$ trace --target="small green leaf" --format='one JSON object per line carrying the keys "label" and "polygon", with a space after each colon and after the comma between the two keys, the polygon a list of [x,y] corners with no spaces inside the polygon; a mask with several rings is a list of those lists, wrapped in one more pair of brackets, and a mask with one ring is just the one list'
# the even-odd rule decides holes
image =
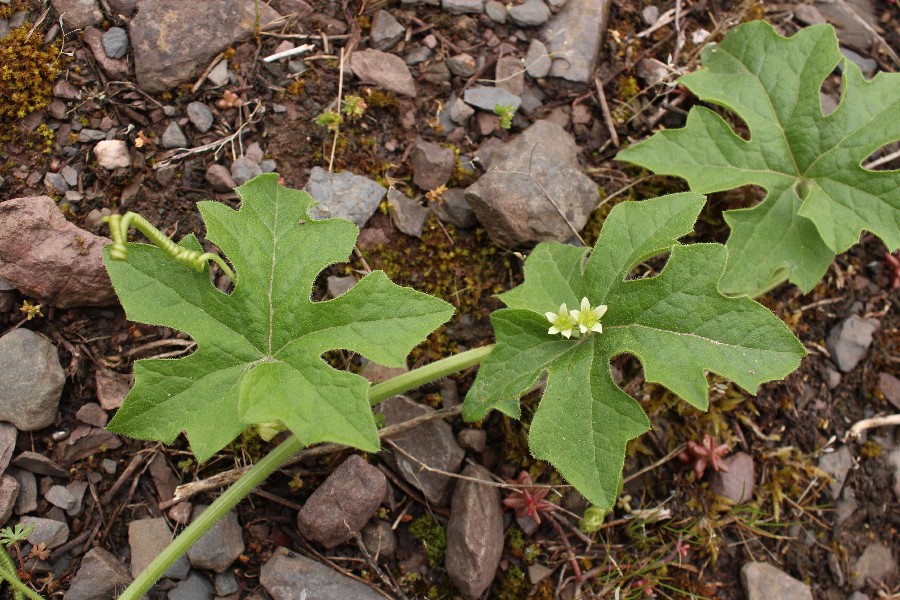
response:
{"label": "small green leaf", "polygon": [[[178,360],[146,359],[135,363],[135,385],[108,428],[130,436],[169,442],[185,431],[198,458],[203,461],[230,442],[248,425],[281,421],[307,445],[328,440],[375,452],[380,447],[368,398],[368,382],[357,375],[333,369],[320,356],[331,349],[348,349],[387,366],[401,366],[407,353],[453,314],[452,306],[438,299],[391,283],[381,271],[365,276],[350,292],[327,302],[311,302],[310,291],[317,275],[327,266],[347,259],[359,231],[351,222],[335,219],[311,221],[308,212],[315,203],[308,194],[278,186],[276,174],[262,175],[236,190],[242,201],[239,212],[211,201],[198,204],[207,226],[208,238],[219,247],[235,267],[237,281],[232,294],[224,294],[211,284],[208,272],[197,273],[174,262],[156,247],[130,243],[127,263],[103,257],[114,286],[130,320],[179,329],[191,335],[198,345],[196,352]],[[189,235],[180,244],[198,250],[198,241]]]}
{"label": "small green leaf", "polygon": [[[720,44],[708,47],[702,52],[703,68],[678,80],[701,99],[733,110],[749,127],[750,141],[742,140],[720,116],[705,107],[693,107],[683,129],[664,131],[621,152],[617,158],[644,166],[659,173],[684,177],[695,191],[708,194],[754,183],[766,189],[767,196],[758,206],[724,213],[732,232],[728,240],[729,262],[721,286],[726,293],[756,295],[785,274],[806,293],[821,279],[836,254],[856,243],[863,229],[875,233],[893,250],[900,246],[900,171],[873,172],[860,165],[873,151],[900,138],[900,74],[883,73],[866,82],[856,64],[842,57],[831,25],[808,27],[790,38],[781,38],[769,24],[758,20],[735,28]],[[843,65],[843,98],[838,108],[826,117],[821,113],[820,87],[839,62]]]}
{"label": "small green leaf", "polygon": [[[491,408],[519,417],[519,397],[547,372],[547,388],[531,423],[529,445],[534,456],[548,461],[591,502],[607,509],[615,502],[627,442],[649,429],[649,422],[638,403],[613,383],[609,363],[616,354],[633,353],[643,364],[647,381],[662,384],[698,408],[706,409],[708,400],[707,372],[716,372],[752,392],[764,381],[781,378],[796,368],[806,351],[777,317],[750,298],[726,298],[716,287],[726,264],[727,250],[718,244],[679,245],[676,239],[689,233],[706,199],[696,193],[686,193],[635,203],[617,205],[606,220],[596,247],[584,263],[586,250],[555,243],[539,244],[525,262],[525,283],[499,297],[509,306],[491,315],[498,343],[479,371],[462,410],[467,420],[481,420]],[[592,306],[609,306],[601,321],[603,332],[570,339],[548,333],[549,322],[544,313],[557,311],[562,302],[575,309],[585,296]],[[633,280],[626,277],[639,262],[668,250],[672,254],[659,276]]]}

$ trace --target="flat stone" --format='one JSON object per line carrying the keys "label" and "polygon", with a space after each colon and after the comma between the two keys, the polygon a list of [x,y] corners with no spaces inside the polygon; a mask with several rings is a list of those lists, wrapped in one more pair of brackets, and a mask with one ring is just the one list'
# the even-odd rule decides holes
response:
{"label": "flat stone", "polygon": [[351,55],[350,68],[354,75],[365,82],[369,82],[404,96],[415,97],[417,93],[414,80],[407,66],[400,57],[373,49],[369,49],[361,51],[356,51]]}
{"label": "flat stone", "polygon": [[470,106],[461,99],[456,99],[449,107],[448,117],[456,125],[464,126],[475,113],[475,109]]}
{"label": "flat stone", "polygon": [[485,0],[441,0],[441,5],[443,10],[451,14],[457,15],[466,14],[481,14],[484,10]]}
{"label": "flat stone", "polygon": [[512,56],[505,56],[498,59],[495,68],[495,77],[496,85],[506,90],[519,98],[524,91],[525,81],[524,77],[525,71],[521,60]]}
{"label": "flat stone", "polygon": [[229,169],[223,165],[217,164],[213,164],[206,170],[205,178],[215,192],[222,193],[232,192],[238,185],[233,178]]}
{"label": "flat stone", "polygon": [[63,486],[59,485],[53,485],[50,489],[44,496],[47,501],[51,504],[64,510],[68,510],[75,506],[76,500],[72,493]]}
{"label": "flat stone", "polygon": [[402,39],[406,32],[406,28],[402,25],[386,10],[378,10],[373,18],[370,33],[370,44],[377,49],[382,51],[390,49]]}
{"label": "flat stone", "polygon": [[[405,480],[420,490],[428,501],[438,506],[444,506],[448,503],[454,482],[452,478],[443,474],[423,469],[423,464],[439,471],[454,473],[459,471],[465,454],[456,441],[450,425],[442,420],[436,420],[419,426],[413,429],[391,438],[393,443],[401,450],[387,452],[385,457],[388,462],[393,465]],[[386,426],[396,424],[432,412],[432,408],[415,402],[404,396],[396,396],[382,402],[377,409],[384,414]]]}
{"label": "flat stone", "polygon": [[462,188],[450,188],[443,193],[440,201],[430,202],[429,207],[441,221],[451,224],[457,227],[468,228],[474,227],[477,223],[477,218],[465,198],[465,190]]}
{"label": "flat stone", "polygon": [[260,571],[260,583],[274,600],[335,600],[339,599],[368,600],[385,600],[382,595],[366,585],[306,557],[292,552],[284,547],[278,547]]}
{"label": "flat stone", "polygon": [[[503,521],[499,489],[491,485],[483,485],[470,480],[460,479],[456,485],[451,504],[451,514],[447,527],[447,549],[445,563],[450,580],[466,600],[474,600],[481,597],[493,580],[504,546]],[[492,483],[490,473],[482,467],[469,464],[462,472],[463,476]]]}
{"label": "flat stone", "polygon": [[195,128],[202,133],[209,131],[213,124],[214,120],[213,114],[209,106],[204,103],[195,101],[188,104],[186,108],[186,113],[190,121]]}
{"label": "flat stone", "polygon": [[113,600],[131,581],[127,568],[111,553],[99,547],[95,547],[86,553],[83,558],[80,567],[71,581],[68,589],[65,594],[65,600]]}
{"label": "flat stone", "polygon": [[28,537],[28,542],[34,545],[44,543],[48,549],[52,549],[61,546],[67,541],[69,534],[69,528],[66,523],[52,519],[48,519],[28,516],[24,516],[19,521],[24,525],[32,524],[34,527]]}
{"label": "flat stone", "polygon": [[826,343],[833,360],[841,371],[846,373],[852,371],[865,356],[873,340],[873,335],[880,325],[879,321],[875,319],[863,318],[856,315],[851,316],[833,327],[829,333]]}
{"label": "flat stone", "polygon": [[264,153],[259,143],[254,142],[248,146],[245,151],[244,156],[257,164],[259,164],[263,161]]}
{"label": "flat stone", "polygon": [[410,50],[403,61],[409,66],[413,66],[425,62],[432,54],[432,50],[424,46],[419,46]]}
{"label": "flat stone", "polygon": [[345,542],[361,530],[378,509],[387,489],[387,482],[383,473],[360,457],[354,454],[344,461],[313,493],[298,513],[297,519],[298,529],[308,539],[313,540],[330,549]]}
{"label": "flat stone", "polygon": [[376,520],[367,524],[363,529],[361,534],[364,546],[369,553],[376,561],[384,561],[393,558],[396,552],[397,546],[397,537],[395,533],[392,529],[390,523],[380,520]]}
{"label": "flat stone", "polygon": [[355,286],[357,279],[353,276],[347,276],[343,277],[337,276],[328,276],[327,281],[327,287],[329,295],[333,298],[337,298],[347,292]]}
{"label": "flat stone", "polygon": [[883,372],[879,374],[878,384],[879,388],[885,397],[895,408],[900,409],[900,379],[889,373]]}
{"label": "flat stone", "polygon": [[18,481],[11,474],[3,474],[0,478],[0,527],[4,526],[10,518],[17,501],[20,489]]}
{"label": "flat stone", "polygon": [[841,490],[847,477],[849,471],[853,464],[853,459],[850,450],[847,446],[843,445],[833,452],[827,453],[821,456],[818,463],[818,467],[833,477],[833,479],[828,488],[832,498],[837,499],[840,495]]}
{"label": "flat stone", "polygon": [[433,190],[447,183],[451,176],[456,163],[456,158],[452,149],[441,146],[435,143],[418,140],[410,154],[410,158],[413,169],[413,182],[422,190]]}
{"label": "flat stone", "polygon": [[15,426],[9,423],[0,422],[0,474],[4,473],[8,466],[15,450],[18,432]]}
{"label": "flat stone", "polygon": [[45,186],[49,192],[63,194],[68,190],[68,184],[60,173],[47,172],[43,179]]}
{"label": "flat stone", "polygon": [[875,8],[875,3],[871,0],[848,0],[840,3],[829,0],[816,0],[813,4],[825,22],[835,24],[837,36],[842,45],[848,45],[862,52],[868,52],[876,42],[874,31],[869,28],[877,30],[879,26]]}
{"label": "flat stone", "polygon": [[190,143],[181,129],[175,121],[170,121],[170,122],[162,134],[161,143],[162,147],[167,149],[178,148],[186,148],[190,147]]}
{"label": "flat stone", "polygon": [[78,132],[78,142],[82,143],[86,143],[104,140],[106,137],[106,133],[99,129],[83,128]]}
{"label": "flat stone", "polygon": [[76,413],[76,418],[82,422],[97,427],[102,428],[106,426],[109,417],[100,405],[95,403],[85,403]]}
{"label": "flat stone", "polygon": [[119,448],[122,444],[121,440],[114,434],[106,430],[81,424],[63,441],[58,445],[56,453],[60,461],[65,464],[70,464],[74,462],[105,451]]}
{"label": "flat stone", "polygon": [[170,591],[167,596],[168,600],[213,600],[214,596],[214,587],[207,579],[198,573],[192,572],[187,578],[182,581]]}
{"label": "flat stone", "polygon": [[409,198],[404,194],[395,188],[391,188],[387,194],[392,221],[401,232],[414,237],[421,237],[426,220],[430,214],[430,210],[426,206],[422,206],[418,201]]}
{"label": "flat stone", "polygon": [[103,17],[96,0],[52,0],[52,4],[57,13],[62,17],[63,22],[68,28],[75,29],[82,29],[88,26],[93,25],[101,21]]}
{"label": "flat stone", "polygon": [[606,29],[611,0],[569,0],[561,11],[552,17],[541,30],[541,36],[554,59],[549,75],[580,83],[592,83],[593,74],[597,65],[601,44]]}
{"label": "flat stone", "polygon": [[262,173],[262,170],[258,163],[246,156],[242,156],[233,161],[231,166],[230,173],[233,180],[238,186],[243,185]]}
{"label": "flat stone", "polygon": [[157,94],[197,77],[217,54],[243,38],[272,26],[281,16],[266,4],[244,0],[233,2],[197,2],[187,7],[182,0],[145,0],[138,5],[137,12],[128,23],[133,50],[135,73],[139,87],[148,93]]}
{"label": "flat stone", "polygon": [[867,585],[876,588],[890,588],[898,575],[898,563],[890,548],[880,543],[873,543],[868,545],[851,570],[852,574],[851,583],[854,589],[861,589]]}
{"label": "flat stone", "polygon": [[107,0],[110,9],[120,16],[127,18],[131,17],[134,13],[136,9],[138,0]]}
{"label": "flat stone", "polygon": [[486,448],[486,432],[482,429],[474,429],[469,428],[461,430],[457,435],[457,441],[461,447],[479,453],[483,452]]}
{"label": "flat stone", "polygon": [[74,187],[78,185],[78,181],[79,175],[78,170],[68,165],[66,165],[60,170],[60,174],[64,179],[68,185]]}
{"label": "flat stone", "polygon": [[583,173],[577,159],[578,150],[574,140],[562,127],[549,121],[537,121],[517,137],[492,153],[487,173],[466,190],[465,198],[496,244],[511,248],[548,240],[567,241],[583,228],[599,201],[599,194],[596,184]]}
{"label": "flat stone", "polygon": [[105,33],[93,26],[85,27],[83,35],[84,39],[98,64],[111,76],[117,78],[127,78],[129,75],[128,63],[126,59],[115,59],[108,56],[103,40]]}
{"label": "flat stone", "polygon": [[475,72],[477,68],[477,63],[474,57],[467,53],[462,53],[450,57],[447,61],[447,66],[452,74],[461,77],[467,78],[472,76]]}
{"label": "flat stone", "polygon": [[[809,587],[800,581],[788,575],[776,567],[767,563],[757,562],[745,563],[741,570],[741,581],[747,600],[814,600]],[[573,2],[577,0],[569,0]]]}
{"label": "flat stone", "polygon": [[798,4],[793,10],[797,20],[806,25],[813,25],[827,23],[827,20],[815,6],[806,4]]}
{"label": "flat stone", "polygon": [[117,27],[111,27],[102,37],[102,45],[107,56],[114,59],[120,59],[127,54],[129,47],[129,42],[127,33],[123,28]]}
{"label": "flat stone", "polygon": [[465,102],[479,109],[492,113],[497,106],[511,106],[517,110],[521,103],[521,99],[517,96],[502,88],[479,85],[470,88],[465,91],[464,96]]}
{"label": "flat stone", "polygon": [[507,21],[508,11],[505,4],[497,0],[488,0],[485,5],[484,11],[491,20],[499,24],[503,24]]}
{"label": "flat stone", "polygon": [[31,513],[37,509],[37,484],[35,476],[30,472],[22,469],[14,468],[10,468],[8,474],[14,478],[19,485],[19,492],[15,502],[14,513],[20,515]]}
{"label": "flat stone", "polygon": [[[242,535],[242,530],[235,512],[231,510],[210,529],[188,550],[187,555],[193,567],[211,570],[217,572],[224,572],[242,554],[245,548]],[[194,508],[192,521],[196,521],[200,514],[208,508],[204,505],[198,505]]]}
{"label": "flat stone", "polygon": [[226,571],[221,573],[216,573],[214,577],[214,583],[215,591],[218,596],[226,596],[235,593],[239,591],[239,585],[233,572]]}
{"label": "flat stone", "polygon": [[345,171],[341,173],[331,173],[320,167],[314,167],[311,171],[309,181],[304,189],[320,204],[310,209],[310,215],[313,219],[342,218],[352,221],[359,227],[363,227],[375,212],[387,191],[383,186],[365,177]]}
{"label": "flat stone", "polygon": [[132,386],[132,380],[133,376],[129,374],[121,374],[110,369],[100,368],[95,373],[95,383],[96,395],[101,407],[105,410],[114,410],[120,407]]}
{"label": "flat stone", "polygon": [[552,63],[546,45],[537,38],[533,38],[530,43],[525,59],[525,64],[526,72],[533,78],[537,79],[545,77],[549,74]]}
{"label": "flat stone", "polygon": [[710,490],[714,493],[727,498],[739,505],[752,499],[755,479],[755,465],[751,456],[743,452],[739,452],[721,461],[725,468],[714,472],[710,481]]}
{"label": "flat stone", "polygon": [[508,8],[508,19],[519,26],[529,27],[533,27],[542,25],[550,19],[551,13],[550,8],[545,4],[543,0],[526,0],[522,3]]}
{"label": "flat stone", "polygon": [[[130,568],[132,577],[136,577],[173,540],[173,534],[163,517],[136,520],[129,523],[128,534],[131,551],[131,564]],[[181,580],[187,577],[190,567],[187,556],[181,555],[165,573],[164,577]]]}
{"label": "flat stone", "polygon": [[103,168],[109,170],[114,170],[120,168],[129,168],[132,163],[128,147],[126,142],[122,140],[104,140],[97,143],[94,148],[94,153],[99,165]]}
{"label": "flat stone", "polygon": [[54,423],[66,376],[60,364],[56,347],[43,336],[23,328],[18,328],[0,338],[0,380],[3,384],[0,388],[0,421],[10,422],[23,431],[33,431],[47,427]]}
{"label": "flat stone", "polygon": [[[841,47],[840,50],[844,57],[854,64],[859,68],[866,79],[871,79],[878,69],[878,63],[874,59],[865,57],[850,49]],[[843,72],[843,63],[839,63],[838,68],[839,72]]]}
{"label": "flat stone", "polygon": [[207,80],[218,86],[224,86],[230,81],[230,77],[228,67],[228,60],[220,60],[207,75]]}
{"label": "flat stone", "polygon": [[74,481],[65,486],[67,491],[69,492],[74,499],[74,502],[70,508],[66,510],[67,515],[72,516],[77,516],[82,512],[84,496],[88,488],[87,482],[83,481]]}

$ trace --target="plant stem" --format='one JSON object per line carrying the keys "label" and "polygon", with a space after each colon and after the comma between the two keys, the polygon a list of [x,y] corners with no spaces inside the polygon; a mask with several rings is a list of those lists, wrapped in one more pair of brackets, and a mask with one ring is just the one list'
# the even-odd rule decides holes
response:
{"label": "plant stem", "polygon": [[[138,600],[162,577],[166,570],[230,510],[304,446],[296,436],[290,436],[245,473],[218,498],[192,523],[167,546],[138,576],[118,600]],[[375,405],[390,397],[413,389],[482,362],[493,351],[494,345],[488,345],[445,358],[370,387],[370,404]]]}

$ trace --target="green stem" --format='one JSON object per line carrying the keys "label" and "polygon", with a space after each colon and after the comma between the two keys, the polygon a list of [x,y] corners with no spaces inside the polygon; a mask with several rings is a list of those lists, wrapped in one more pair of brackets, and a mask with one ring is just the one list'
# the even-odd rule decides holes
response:
{"label": "green stem", "polygon": [[[303,448],[302,442],[295,436],[290,436],[251,468],[218,498],[193,522],[166,547],[138,576],[119,598],[119,600],[138,600],[162,577],[166,570],[230,510],[297,452]],[[494,345],[489,345],[448,357],[370,387],[370,404],[375,405],[392,396],[403,393],[482,362],[493,351]]]}
{"label": "green stem", "polygon": [[45,599],[22,582],[19,578],[14,564],[8,552],[4,547],[0,547],[0,577],[8,583],[13,589],[13,597],[18,600],[26,596],[32,600],[43,600]]}

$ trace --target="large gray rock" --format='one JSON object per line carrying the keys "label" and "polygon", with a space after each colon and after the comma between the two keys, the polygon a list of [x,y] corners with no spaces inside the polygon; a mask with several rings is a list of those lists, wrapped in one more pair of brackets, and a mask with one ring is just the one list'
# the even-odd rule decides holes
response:
{"label": "large gray rock", "polygon": [[71,582],[68,590],[65,595],[65,600],[112,600],[132,581],[125,566],[111,553],[99,547],[95,547],[85,554],[80,567]]}
{"label": "large gray rock", "polygon": [[64,373],[60,364],[56,347],[42,336],[24,328],[18,328],[0,338],[0,379],[3,383],[0,387],[0,420],[12,423],[20,430],[33,431],[47,427],[54,422],[65,379]]}
{"label": "large gray rock", "polygon": [[379,184],[367,178],[346,171],[341,173],[331,173],[319,167],[313,167],[305,190],[320,204],[310,209],[310,216],[314,219],[341,218],[353,221],[358,227],[363,227],[376,210],[387,190]]}
{"label": "large gray rock", "polygon": [[[173,539],[173,534],[164,517],[134,520],[129,524],[128,535],[131,552],[131,573],[134,578],[156,558]],[[164,577],[181,580],[187,576],[190,568],[190,564],[187,557],[183,555],[165,572]]]}
{"label": "large gray rock", "polygon": [[[451,514],[447,528],[447,548],[445,564],[451,581],[466,600],[473,600],[480,597],[491,584],[501,557],[504,545],[503,522],[499,489],[491,485],[482,485],[473,481],[462,479],[457,483],[452,499]],[[470,464],[462,472],[463,476],[491,482],[490,473],[482,467]]]}
{"label": "large gray rock", "polygon": [[139,3],[137,13],[129,22],[129,32],[133,50],[136,77],[140,88],[151,93],[160,93],[199,75],[216,55],[239,40],[267,27],[281,16],[265,3],[251,0],[236,0],[232,2],[198,2],[187,4],[181,0],[145,0]]}
{"label": "large gray rock", "polygon": [[52,0],[53,7],[62,18],[64,24],[71,29],[81,29],[99,22],[104,18],[99,8],[96,0]]}
{"label": "large gray rock", "polygon": [[[193,567],[211,570],[217,572],[223,572],[242,554],[245,548],[242,535],[242,530],[234,510],[226,514],[196,542],[188,550],[187,555]],[[208,507],[203,505],[199,505],[194,508],[193,515],[194,522]]]}
{"label": "large gray rock", "polygon": [[[448,503],[452,489],[453,479],[446,475],[424,469],[423,464],[439,471],[455,473],[459,471],[465,453],[458,444],[448,423],[440,420],[427,423],[391,438],[391,442],[400,449],[385,453],[385,459],[398,470],[405,480],[420,490],[428,501],[438,506],[443,506]],[[415,402],[404,396],[395,396],[381,403],[377,409],[385,415],[385,425],[393,425],[432,412],[432,408]]]}
{"label": "large gray rock", "polygon": [[878,320],[851,315],[851,316],[833,327],[829,333],[826,343],[834,361],[840,370],[846,373],[852,371],[865,356],[873,340],[873,335],[880,325]]}
{"label": "large gray rock", "polygon": [[361,583],[299,554],[294,553],[283,547],[279,547],[268,562],[262,568],[260,574],[260,583],[274,600],[331,600],[342,599],[365,600],[385,600],[381,594]]}
{"label": "large gray rock", "polygon": [[387,489],[387,482],[383,473],[360,457],[354,454],[344,461],[309,498],[298,514],[297,521],[300,532],[307,538],[318,542],[327,548],[332,548],[350,539],[354,533],[358,533],[376,512]]}
{"label": "large gray rock", "polygon": [[408,67],[400,57],[373,49],[353,52],[350,59],[350,68],[354,75],[365,82],[370,82],[401,95],[411,97],[416,96],[416,86]]}
{"label": "large gray rock", "polygon": [[[788,575],[776,567],[767,563],[757,562],[745,563],[741,570],[741,582],[748,600],[814,600],[809,586]],[[569,0],[573,2],[577,0]]]}
{"label": "large gray rock", "polygon": [[583,228],[600,199],[596,184],[582,172],[577,160],[577,147],[572,137],[560,126],[549,121],[537,121],[519,136],[493,153],[488,171],[466,191],[466,199],[478,218],[496,244],[511,248],[547,240],[567,241]]}
{"label": "large gray rock", "polygon": [[611,0],[569,0],[561,11],[554,16],[541,30],[541,36],[554,60],[549,75],[571,81],[589,84],[596,68],[602,40],[606,30]]}
{"label": "large gray rock", "polygon": [[111,241],[84,230],[69,222],[52,199],[46,196],[20,198],[0,203],[0,275],[22,292],[40,302],[64,308],[79,306],[106,306],[116,302],[116,297],[102,260],[102,247]]}

